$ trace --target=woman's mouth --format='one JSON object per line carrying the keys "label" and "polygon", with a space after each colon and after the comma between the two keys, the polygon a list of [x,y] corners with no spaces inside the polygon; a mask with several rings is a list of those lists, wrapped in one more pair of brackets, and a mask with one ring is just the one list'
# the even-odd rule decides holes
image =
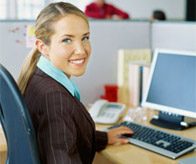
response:
{"label": "woman's mouth", "polygon": [[81,66],[85,63],[85,59],[83,58],[84,59],[79,59],[69,60],[70,63],[76,65],[77,66]]}

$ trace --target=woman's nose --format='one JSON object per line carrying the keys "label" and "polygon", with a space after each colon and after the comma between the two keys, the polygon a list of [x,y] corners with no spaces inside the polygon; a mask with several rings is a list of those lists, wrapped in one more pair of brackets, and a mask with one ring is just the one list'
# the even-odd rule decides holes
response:
{"label": "woman's nose", "polygon": [[77,42],[75,45],[75,54],[80,54],[78,55],[82,54],[85,54],[85,50],[84,46],[81,42]]}

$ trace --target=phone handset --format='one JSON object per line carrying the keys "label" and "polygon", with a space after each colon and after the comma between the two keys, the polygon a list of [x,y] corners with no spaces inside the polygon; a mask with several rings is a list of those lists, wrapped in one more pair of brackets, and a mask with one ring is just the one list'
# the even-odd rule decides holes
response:
{"label": "phone handset", "polygon": [[94,122],[99,123],[108,124],[112,124],[118,121],[118,120],[122,114],[125,109],[125,105],[123,104],[111,102],[109,102],[106,100],[97,100],[92,106],[89,110],[89,112],[91,116],[94,121]]}
{"label": "phone handset", "polygon": [[101,109],[104,108],[105,104],[106,106],[108,101],[104,100],[97,100],[92,106],[89,111],[90,114],[93,119],[95,119],[98,115]]}

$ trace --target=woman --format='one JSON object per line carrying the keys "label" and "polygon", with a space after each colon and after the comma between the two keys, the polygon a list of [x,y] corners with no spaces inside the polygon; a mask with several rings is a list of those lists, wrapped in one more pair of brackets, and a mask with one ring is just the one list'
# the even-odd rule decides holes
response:
{"label": "woman", "polygon": [[90,116],[81,102],[78,89],[70,79],[71,76],[79,76],[84,75],[91,52],[91,47],[89,39],[89,23],[83,12],[74,6],[68,3],[58,2],[60,3],[52,3],[42,10],[37,18],[35,26],[36,47],[25,62],[18,81],[19,86],[23,94],[33,122],[36,133],[40,158],[42,164],[88,164],[92,163],[96,151],[104,149],[107,144],[113,144],[117,142],[123,143],[127,143],[127,139],[121,139],[116,136],[127,133],[131,135],[132,131],[124,127],[117,128],[106,132],[95,131],[95,126]]}

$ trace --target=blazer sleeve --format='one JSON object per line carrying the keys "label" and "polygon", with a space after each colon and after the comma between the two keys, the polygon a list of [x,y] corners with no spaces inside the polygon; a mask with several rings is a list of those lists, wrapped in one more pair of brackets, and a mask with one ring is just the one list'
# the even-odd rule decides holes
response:
{"label": "blazer sleeve", "polygon": [[46,110],[41,116],[37,134],[38,144],[39,149],[43,163],[44,164],[82,164],[76,144],[77,140],[76,128],[71,115],[69,111],[68,113],[66,108],[69,108],[70,101],[63,93],[59,92],[55,93],[46,94],[46,95],[42,101],[42,109]]}
{"label": "blazer sleeve", "polygon": [[106,148],[104,147],[106,147],[108,142],[107,133],[106,132],[96,131],[96,151],[100,151],[104,149]]}

